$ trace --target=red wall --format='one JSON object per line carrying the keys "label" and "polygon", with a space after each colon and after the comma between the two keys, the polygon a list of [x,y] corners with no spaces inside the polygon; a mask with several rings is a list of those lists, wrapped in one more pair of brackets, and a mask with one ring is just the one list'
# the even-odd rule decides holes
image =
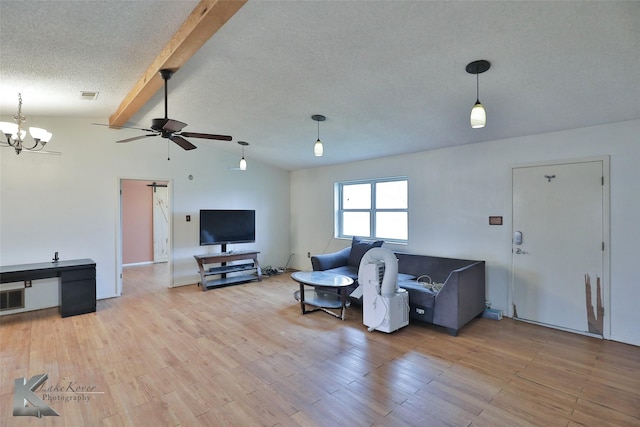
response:
{"label": "red wall", "polygon": [[123,264],[149,262],[153,262],[153,205],[152,188],[147,186],[152,181],[122,180],[122,233],[123,255]]}

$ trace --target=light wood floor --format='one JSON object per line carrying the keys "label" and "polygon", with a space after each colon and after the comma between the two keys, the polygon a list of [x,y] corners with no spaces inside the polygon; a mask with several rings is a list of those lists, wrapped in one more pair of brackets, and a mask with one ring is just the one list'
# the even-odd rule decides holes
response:
{"label": "light wood floor", "polygon": [[[254,283],[203,292],[195,286],[166,289],[164,266],[126,268],[124,296],[98,302],[98,312],[61,319],[55,309],[1,317],[0,426],[451,426],[640,426],[640,348],[581,336],[510,320],[477,319],[452,338],[442,328],[413,324],[394,333],[368,332],[361,322],[361,310],[352,306],[344,322],[320,312],[302,316],[292,294],[297,287],[287,273]],[[47,386],[61,383],[96,387],[89,400],[50,403],[60,417],[12,417],[14,379],[48,373]]]}

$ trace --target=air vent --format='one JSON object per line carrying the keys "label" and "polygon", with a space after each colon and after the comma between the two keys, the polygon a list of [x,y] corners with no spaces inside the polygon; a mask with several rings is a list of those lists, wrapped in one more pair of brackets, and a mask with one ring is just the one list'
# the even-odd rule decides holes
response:
{"label": "air vent", "polygon": [[24,308],[24,288],[19,289],[0,291],[0,310],[9,310],[13,309]]}
{"label": "air vent", "polygon": [[89,101],[95,100],[98,98],[99,92],[91,91],[81,91],[80,98],[84,100],[91,100]]}

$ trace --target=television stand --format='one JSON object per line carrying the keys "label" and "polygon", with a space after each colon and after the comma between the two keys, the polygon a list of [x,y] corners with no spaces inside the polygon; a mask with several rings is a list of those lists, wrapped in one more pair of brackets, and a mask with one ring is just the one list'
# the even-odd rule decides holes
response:
{"label": "television stand", "polygon": [[[257,280],[262,281],[262,272],[257,259],[258,251],[234,251],[232,252],[224,252],[213,254],[193,255],[198,265],[201,278],[199,285],[202,285],[202,290],[205,291],[213,288],[243,283]],[[227,264],[231,261],[247,260],[248,262],[233,264]],[[210,264],[220,264],[217,266],[209,267]],[[228,275],[232,273],[241,273],[239,274]]]}

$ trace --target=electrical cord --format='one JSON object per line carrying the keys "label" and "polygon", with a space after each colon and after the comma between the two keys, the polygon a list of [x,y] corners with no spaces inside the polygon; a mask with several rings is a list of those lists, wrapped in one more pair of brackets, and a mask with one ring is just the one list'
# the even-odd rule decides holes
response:
{"label": "electrical cord", "polygon": [[332,233],[324,249],[323,254],[326,254],[329,246],[330,246],[331,242],[335,237],[334,237],[333,233]]}

